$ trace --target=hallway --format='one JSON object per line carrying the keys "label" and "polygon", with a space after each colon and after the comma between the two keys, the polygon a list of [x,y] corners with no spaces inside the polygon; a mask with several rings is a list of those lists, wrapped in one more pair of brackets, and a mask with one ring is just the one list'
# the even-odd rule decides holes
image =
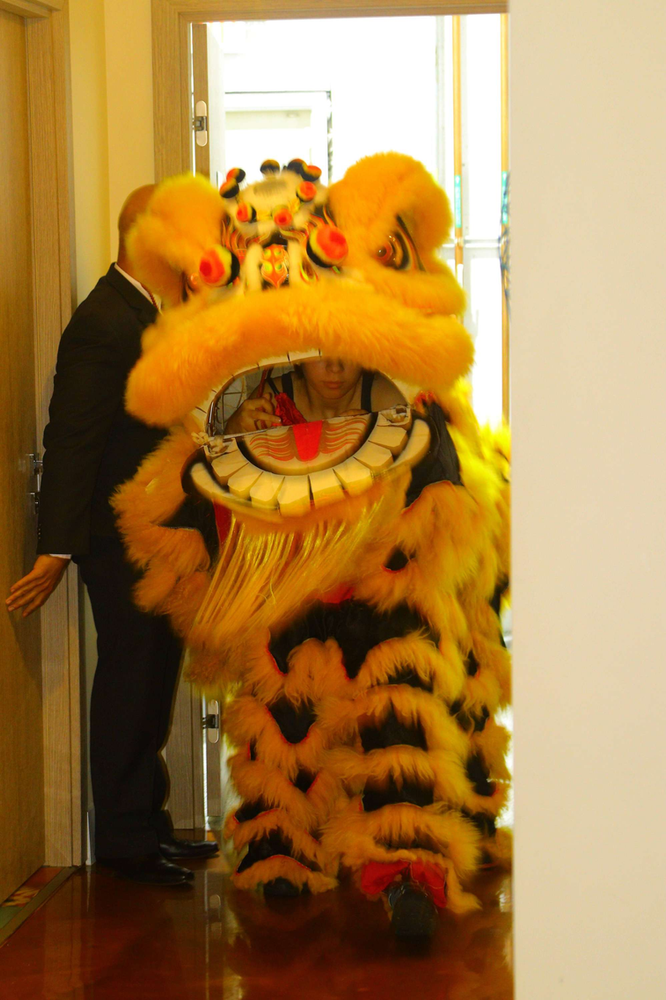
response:
{"label": "hallway", "polygon": [[426,946],[401,945],[393,939],[381,905],[364,900],[351,885],[336,893],[267,902],[259,895],[236,891],[230,884],[228,863],[222,855],[214,861],[193,863],[196,874],[193,888],[160,889],[123,882],[97,868],[78,870],[0,949],[0,981],[3,996],[16,1000],[170,1000],[339,1000],[360,997],[382,1000],[508,1000],[512,997],[510,883],[507,875],[484,874],[475,887],[485,906],[481,912],[458,920],[445,912],[433,941]]}

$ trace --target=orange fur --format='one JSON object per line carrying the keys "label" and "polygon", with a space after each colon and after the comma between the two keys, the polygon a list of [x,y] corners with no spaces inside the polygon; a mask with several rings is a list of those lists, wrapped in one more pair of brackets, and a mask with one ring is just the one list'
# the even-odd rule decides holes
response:
{"label": "orange fur", "polygon": [[318,829],[347,800],[339,782],[332,774],[321,772],[305,794],[291,783],[283,772],[271,767],[261,760],[249,760],[246,753],[242,751],[233,756],[229,762],[231,776],[238,791],[245,801],[252,802],[261,799],[271,806],[287,811],[293,822],[310,832]]}
{"label": "orange fur", "polygon": [[473,824],[454,812],[445,809],[440,805],[420,807],[406,803],[385,806],[380,810],[368,813],[361,811],[359,799],[352,799],[346,810],[328,823],[321,840],[329,854],[341,857],[343,864],[357,870],[371,860],[383,861],[412,860],[415,856],[409,845],[418,840],[423,844],[430,844],[432,851],[451,861],[460,879],[470,875],[479,863],[480,836]]}
{"label": "orange fur", "polygon": [[312,871],[294,859],[281,855],[276,855],[262,861],[257,862],[241,873],[237,872],[232,876],[232,881],[237,888],[244,889],[254,889],[281,876],[300,888],[307,885],[311,893],[315,894],[331,890],[337,887],[338,883],[336,879],[328,875]]}
{"label": "orange fur", "polygon": [[254,740],[257,748],[257,755],[269,765],[282,770],[290,780],[294,781],[301,767],[317,772],[321,768],[322,753],[327,744],[326,735],[319,724],[312,725],[305,739],[297,744],[292,744],[287,741],[267,708],[250,696],[242,695],[229,706],[225,715],[225,731],[231,742],[239,746]]}
{"label": "orange fur", "polygon": [[177,307],[162,315],[155,327],[144,334],[144,354],[131,373],[127,386],[126,405],[129,412],[150,424],[170,427],[206,399],[212,386],[225,384],[235,372],[250,367],[267,354],[281,355],[291,350],[321,349],[324,354],[334,354],[416,385],[429,385],[434,380],[443,392],[470,369],[474,350],[465,329],[452,316],[424,316],[419,312],[366,289],[322,281],[316,290],[294,287],[280,290],[280,307],[277,311],[269,294],[232,296],[204,309],[198,300]]}
{"label": "orange fur", "polygon": [[252,819],[232,825],[235,850],[240,851],[254,841],[267,836],[277,830],[290,844],[294,859],[314,865],[326,874],[334,876],[337,872],[337,860],[330,856],[315,837],[299,828],[284,809],[273,808]]}

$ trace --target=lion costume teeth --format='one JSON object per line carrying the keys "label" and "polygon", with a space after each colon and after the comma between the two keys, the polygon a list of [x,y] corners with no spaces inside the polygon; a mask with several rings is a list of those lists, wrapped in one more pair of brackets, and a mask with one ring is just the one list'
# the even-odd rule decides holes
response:
{"label": "lion costume teeth", "polygon": [[[130,558],[145,571],[136,596],[143,609],[170,616],[186,645],[186,671],[192,682],[227,702],[225,735],[237,748],[230,770],[244,804],[230,816],[225,830],[242,856],[233,880],[243,888],[321,892],[334,887],[341,864],[351,870],[364,892],[386,896],[405,881],[436,905],[462,913],[477,905],[467,883],[481,864],[506,863],[510,850],[507,833],[496,828],[508,792],[507,733],[493,718],[509,699],[509,660],[498,617],[509,584],[507,429],[479,431],[462,381],[473,361],[473,343],[458,319],[465,306],[463,292],[436,253],[452,223],[446,198],[421,165],[404,155],[382,154],[361,161],[327,191],[316,168],[294,159],[282,172],[272,160],[262,164],[263,180],[244,186],[244,171],[231,170],[219,193],[200,177],[180,177],[161,183],[131,236],[130,248],[137,276],[165,300],[165,312],[144,336],[144,351],[127,384],[127,408],[145,422],[173,428],[170,436],[115,499]],[[384,410],[231,436],[216,421],[217,401],[234,380],[275,365],[336,356],[401,382],[410,401]],[[193,408],[208,409],[206,426],[192,429]]]}

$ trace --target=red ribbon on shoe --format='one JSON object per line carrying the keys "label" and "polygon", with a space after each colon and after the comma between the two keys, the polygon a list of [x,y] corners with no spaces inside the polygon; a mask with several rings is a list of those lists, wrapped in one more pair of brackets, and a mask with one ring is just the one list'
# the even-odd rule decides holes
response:
{"label": "red ribbon on shoe", "polygon": [[446,893],[446,883],[444,874],[433,865],[419,860],[414,862],[404,861],[389,863],[370,862],[363,869],[360,886],[362,891],[368,895],[377,895],[386,889],[402,875],[401,881],[412,881],[424,887],[428,891],[436,906],[443,909],[447,906]]}

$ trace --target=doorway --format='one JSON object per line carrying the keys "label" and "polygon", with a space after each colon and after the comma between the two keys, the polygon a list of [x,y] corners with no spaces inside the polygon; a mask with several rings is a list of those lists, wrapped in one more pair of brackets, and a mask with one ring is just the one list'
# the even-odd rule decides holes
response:
{"label": "doorway", "polygon": [[[448,193],[455,216],[454,238],[441,249],[444,259],[454,268],[467,293],[468,306],[464,323],[476,336],[477,360],[472,377],[475,408],[482,422],[509,417],[508,188],[508,16],[504,2],[441,3],[423,10],[399,3],[373,3],[364,7],[330,4],[315,14],[305,2],[271,6],[270,20],[262,20],[262,5],[251,10],[219,4],[219,18],[210,22],[211,6],[199,12],[189,3],[154,4],[155,165],[157,179],[193,168],[215,180],[237,165],[253,178],[263,157],[277,155],[264,147],[280,129],[288,144],[306,130],[307,106],[295,104],[295,94],[326,94],[328,149],[318,164],[334,182],[362,155],[393,148],[421,159]],[[224,765],[220,766],[219,709],[181,685],[167,757],[172,781],[171,812],[179,828],[203,826],[206,816],[217,817],[225,786]],[[255,157],[260,149],[258,162],[232,163],[233,155]],[[370,93],[369,110],[358,99],[365,92]],[[201,719],[208,734],[201,748]],[[306,155],[295,148],[283,158]]]}

